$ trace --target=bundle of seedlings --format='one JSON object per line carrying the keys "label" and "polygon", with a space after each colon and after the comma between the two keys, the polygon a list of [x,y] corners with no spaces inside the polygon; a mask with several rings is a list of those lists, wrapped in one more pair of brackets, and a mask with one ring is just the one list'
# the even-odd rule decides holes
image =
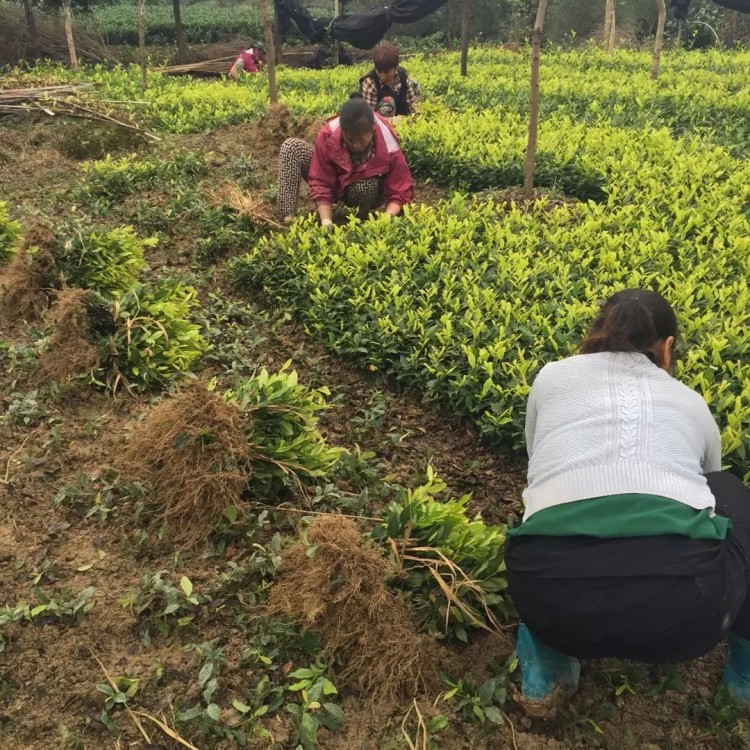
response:
{"label": "bundle of seedlings", "polygon": [[206,388],[205,382],[196,381],[181,391],[178,396],[164,400],[151,409],[144,420],[136,426],[124,458],[124,470],[150,482],[153,498],[161,508],[160,517],[169,525],[172,537],[177,543],[191,546],[206,538],[214,518],[231,505],[238,505],[247,482],[252,450],[245,437],[242,415],[237,408]]}
{"label": "bundle of seedlings", "polygon": [[21,232],[21,227],[20,222],[11,219],[6,202],[0,201],[0,264],[4,264],[8,262],[12,259],[16,252]]}
{"label": "bundle of seedlings", "polygon": [[108,299],[134,288],[138,283],[137,275],[145,268],[144,249],[156,243],[155,238],[140,239],[130,227],[120,227],[105,231],[96,231],[74,222],[54,231],[48,225],[40,222],[29,227],[17,252],[12,243],[17,241],[15,222],[5,221],[0,208],[0,238],[4,241],[0,249],[0,262],[10,260],[0,276],[3,315],[10,320],[36,321],[52,301],[55,291],[69,287],[93,290]]}
{"label": "bundle of seedlings", "polygon": [[358,690],[369,702],[387,702],[412,696],[435,676],[426,674],[432,668],[425,639],[419,635],[403,600],[388,589],[387,581],[393,574],[392,568],[380,549],[371,541],[361,536],[352,520],[342,516],[331,514],[316,518],[297,543],[283,551],[280,574],[272,586],[267,608],[270,614],[288,616],[300,626],[313,632],[319,639],[323,658],[338,660],[341,666],[336,675],[337,682]]}
{"label": "bundle of seedlings", "polygon": [[87,305],[88,292],[81,289],[63,289],[57,295],[57,301],[50,314],[49,321],[54,328],[47,349],[40,355],[40,363],[45,372],[54,380],[59,382],[84,373],[88,373],[95,369],[99,360],[98,348],[92,343],[92,327]]}
{"label": "bundle of seedlings", "polygon": [[418,615],[421,625],[438,638],[455,638],[466,643],[469,630],[477,628],[496,633],[501,632],[502,624],[514,615],[513,605],[508,597],[504,558],[505,526],[486,525],[478,515],[471,520],[465,511],[470,496],[440,501],[434,498],[447,488],[428,466],[427,483],[414,489],[400,489],[396,500],[385,509],[382,524],[373,531],[372,538],[391,548],[399,572],[392,580]]}
{"label": "bundle of seedlings", "polygon": [[318,430],[315,412],[326,406],[321,392],[298,385],[296,371],[287,371],[286,367],[272,375],[265,369],[222,395],[212,392],[204,382],[195,382],[174,397],[160,403],[136,426],[126,457],[127,472],[149,481],[154,491],[153,496],[162,509],[161,518],[168,523],[176,540],[187,546],[206,540],[228,507],[244,509],[243,497],[273,504],[290,496],[292,491],[304,491],[306,483],[329,474],[342,450],[328,446]]}
{"label": "bundle of seedlings", "polygon": [[[7,263],[0,272],[0,309],[3,317],[10,322],[22,321],[35,322],[49,305],[49,294],[54,278],[54,258],[50,248],[53,240],[51,232],[42,225],[28,227],[17,251],[13,246],[6,245],[6,251],[0,260]],[[18,237],[6,223],[6,237],[12,237],[15,244]]]}

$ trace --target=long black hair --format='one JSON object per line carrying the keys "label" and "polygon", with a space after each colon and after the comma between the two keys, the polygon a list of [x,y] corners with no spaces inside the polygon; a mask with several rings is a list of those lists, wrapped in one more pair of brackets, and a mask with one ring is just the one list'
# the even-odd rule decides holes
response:
{"label": "long black hair", "polygon": [[601,352],[635,352],[644,354],[656,364],[662,366],[663,364],[653,350],[655,344],[670,337],[677,339],[678,327],[676,315],[666,299],[656,292],[648,290],[627,289],[615,294],[605,302],[580,347],[580,351],[584,354]]}

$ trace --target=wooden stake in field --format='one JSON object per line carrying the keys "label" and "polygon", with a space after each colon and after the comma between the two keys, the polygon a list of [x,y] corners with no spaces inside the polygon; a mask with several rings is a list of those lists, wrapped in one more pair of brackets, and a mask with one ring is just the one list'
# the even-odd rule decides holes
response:
{"label": "wooden stake in field", "polygon": [[615,0],[606,0],[604,25],[603,34],[603,43],[605,48],[608,53],[612,52],[614,48],[616,30],[615,7]]}
{"label": "wooden stake in field", "polygon": [[665,0],[656,0],[658,9],[658,20],[652,61],[651,76],[655,81],[659,76],[660,70],[660,59],[663,46],[663,42],[666,14],[666,9]]}
{"label": "wooden stake in field", "polygon": [[178,50],[177,58],[178,62],[185,62],[187,58],[187,47],[184,29],[181,19],[181,13],[180,0],[172,0],[173,12],[175,23],[175,32]]}
{"label": "wooden stake in field", "polygon": [[[340,62],[340,45],[338,40],[334,40],[334,65],[338,66]],[[339,14],[339,0],[334,0],[334,18],[337,18]]]}
{"label": "wooden stake in field", "polygon": [[532,37],[530,111],[528,138],[524,169],[524,194],[526,198],[531,198],[533,191],[533,184],[538,127],[539,86],[540,56],[544,22],[548,0],[539,0],[539,1]]}
{"label": "wooden stake in field", "polygon": [[146,28],[145,11],[145,0],[138,0],[137,11],[138,36],[139,40],[139,57],[141,69],[142,88],[145,90],[147,87],[147,66],[145,46],[145,32]]}
{"label": "wooden stake in field", "polygon": [[24,11],[26,19],[26,23],[33,54],[36,55],[38,50],[38,36],[33,11],[30,0],[23,0]]}
{"label": "wooden stake in field", "polygon": [[461,57],[460,61],[461,71],[461,76],[468,76],[468,59],[469,37],[469,8],[470,0],[463,0],[462,7],[461,34]]}
{"label": "wooden stake in field", "polygon": [[78,70],[78,63],[72,27],[72,16],[70,4],[70,0],[64,0],[63,6],[64,18],[64,25],[71,66],[73,70]]}
{"label": "wooden stake in field", "polygon": [[612,0],[611,7],[611,20],[609,28],[609,35],[607,51],[609,53],[613,52],[615,46],[616,36],[616,0]]}
{"label": "wooden stake in field", "polygon": [[264,30],[264,36],[266,48],[267,71],[270,103],[273,105],[278,103],[278,97],[275,72],[275,57],[273,33],[272,32],[269,5],[268,0],[262,0],[261,6]]}

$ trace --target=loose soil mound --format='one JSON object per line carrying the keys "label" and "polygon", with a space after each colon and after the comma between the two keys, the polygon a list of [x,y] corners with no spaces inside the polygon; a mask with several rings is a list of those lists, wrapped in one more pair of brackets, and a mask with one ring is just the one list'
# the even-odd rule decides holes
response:
{"label": "loose soil mound", "polygon": [[162,507],[162,518],[169,524],[173,540],[190,547],[206,538],[215,517],[231,505],[237,504],[246,485],[250,451],[243,429],[242,417],[236,407],[223,401],[221,397],[207,390],[205,383],[197,382],[184,389],[178,396],[159,403],[135,430],[124,459],[126,472],[148,480],[151,484],[154,498]]}
{"label": "loose soil mound", "polygon": [[318,517],[307,530],[308,545],[301,540],[282,554],[281,576],[272,588],[268,608],[272,614],[289,616],[319,637],[324,658],[340,658],[343,666],[337,677],[341,683],[358,689],[364,699],[377,703],[406,698],[421,690],[432,661],[429,657],[427,642],[417,633],[403,601],[386,589],[386,580],[392,572],[386,559],[375,545],[361,536],[350,519],[335,514]]}
{"label": "loose soil mound", "polygon": [[[48,305],[47,291],[54,262],[52,254],[49,249],[52,239],[51,231],[43,227],[33,227],[26,232],[22,246],[17,254],[0,275],[0,289],[2,293],[2,304],[0,309],[4,318],[11,322],[25,321],[34,322]],[[32,247],[39,248],[34,254],[29,251]]]}
{"label": "loose soil mound", "polygon": [[89,371],[96,365],[98,358],[96,347],[88,340],[91,334],[91,323],[86,307],[88,292],[78,289],[67,289],[59,292],[56,305],[51,314],[51,321],[55,327],[47,351],[42,354],[40,361],[43,368],[55,381],[63,381],[70,377]]}

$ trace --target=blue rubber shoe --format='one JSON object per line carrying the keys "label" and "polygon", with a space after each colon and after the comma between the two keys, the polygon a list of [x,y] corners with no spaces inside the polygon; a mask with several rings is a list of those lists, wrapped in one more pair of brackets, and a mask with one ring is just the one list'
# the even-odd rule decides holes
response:
{"label": "blue rubber shoe", "polygon": [[735,699],[746,704],[750,704],[750,641],[731,633],[728,638],[729,650],[725,667],[723,681]]}
{"label": "blue rubber shoe", "polygon": [[[533,701],[543,701],[558,693],[574,692],[578,687],[580,675],[580,662],[576,658],[564,655],[547,646],[534,636],[525,624],[521,622],[518,629],[517,640],[517,652],[522,678],[522,696]],[[750,653],[750,642],[746,642],[749,655]],[[747,662],[750,671],[750,655]]]}

